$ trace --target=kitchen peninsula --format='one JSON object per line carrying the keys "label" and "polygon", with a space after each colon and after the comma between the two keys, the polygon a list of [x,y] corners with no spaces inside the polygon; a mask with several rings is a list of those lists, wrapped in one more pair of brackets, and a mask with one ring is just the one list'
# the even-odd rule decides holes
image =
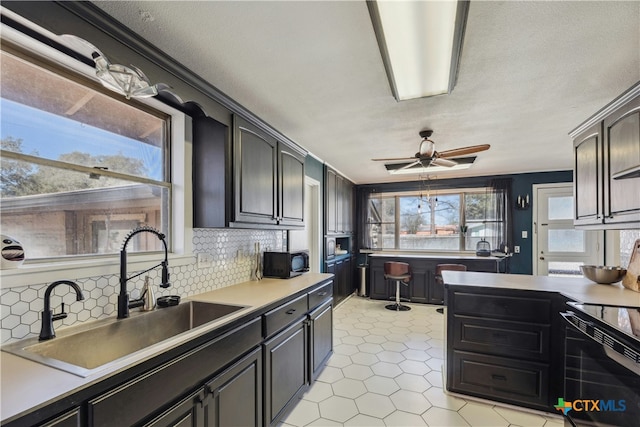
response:
{"label": "kitchen peninsula", "polygon": [[[567,401],[577,398],[582,389],[578,380],[567,380],[580,365],[589,361],[572,362],[576,357],[582,361],[586,353],[571,354],[583,341],[593,346],[593,336],[600,344],[595,344],[604,359],[603,344],[611,343],[612,349],[630,358],[632,367],[624,376],[635,384],[624,389],[624,397],[631,402],[636,400],[635,390],[640,379],[632,375],[637,369],[640,347],[637,335],[633,336],[633,323],[627,334],[612,335],[604,322],[607,310],[614,314],[615,323],[619,322],[619,314],[637,314],[640,307],[640,294],[625,288],[620,284],[606,285],[596,284],[585,278],[573,278],[443,271],[446,293],[446,388],[452,392],[553,413],[553,406],[561,396]],[[579,320],[581,308],[593,303],[602,318]],[[612,399],[618,391],[606,389],[602,395]],[[578,383],[576,394],[572,396],[566,387]],[[579,370],[577,378],[583,378]]]}

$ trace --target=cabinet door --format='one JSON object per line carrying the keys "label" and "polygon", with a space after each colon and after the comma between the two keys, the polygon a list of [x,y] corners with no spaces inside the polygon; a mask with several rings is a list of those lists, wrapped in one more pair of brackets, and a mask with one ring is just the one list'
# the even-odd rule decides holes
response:
{"label": "cabinet door", "polygon": [[429,297],[429,304],[444,304],[444,284],[440,279],[436,279],[435,274],[435,267],[434,270],[429,271],[427,281],[428,279]]}
{"label": "cabinet door", "polygon": [[[411,302],[426,303],[430,303],[429,286],[429,271],[422,266],[416,266],[416,263],[411,263],[411,280],[409,284],[409,297]],[[401,297],[402,295],[403,287],[401,284]]]}
{"label": "cabinet door", "polygon": [[234,115],[234,137],[235,221],[252,223],[277,224],[277,141],[240,117]]}
{"label": "cabinet door", "polygon": [[267,342],[263,346],[264,355],[265,401],[265,424],[275,425],[295,403],[297,399],[306,389],[308,381],[308,350],[306,318],[303,318]]}
{"label": "cabinet door", "polygon": [[344,232],[349,233],[353,232],[353,221],[354,205],[353,184],[349,181],[345,179],[343,189],[343,216]]}
{"label": "cabinet door", "polygon": [[371,299],[386,299],[390,296],[386,279],[384,277],[384,269],[382,264],[371,264],[368,271],[369,279],[369,295]]}
{"label": "cabinet door", "polygon": [[326,361],[332,353],[333,349],[333,322],[332,318],[333,308],[332,302],[329,301],[309,314],[310,348],[309,354],[310,358],[309,366],[310,370],[310,383],[315,380],[322,370]]}
{"label": "cabinet door", "polygon": [[143,425],[146,427],[205,427],[202,409],[202,404],[204,397],[204,391],[199,391],[186,398],[150,422]]}
{"label": "cabinet door", "polygon": [[279,209],[279,224],[300,227],[304,227],[304,194],[305,184],[304,157],[292,149],[280,142],[278,146],[279,168],[279,186],[280,190]]}
{"label": "cabinet door", "polygon": [[221,427],[232,426],[245,427],[262,425],[262,352],[259,348],[254,351],[208,383],[205,387],[207,394],[205,409],[207,427]]}
{"label": "cabinet door", "polygon": [[325,177],[326,181],[325,198],[325,210],[326,232],[330,234],[336,234],[338,229],[337,218],[337,173],[327,167]]}
{"label": "cabinet door", "polygon": [[603,174],[602,167],[602,137],[601,124],[597,124],[577,137],[574,142],[574,190],[575,210],[574,225],[581,225],[603,223],[603,210],[602,206],[603,198],[602,178]]}
{"label": "cabinet door", "polygon": [[344,205],[345,179],[341,176],[337,174],[336,181],[336,220],[336,233],[344,233],[345,227],[344,209]]}
{"label": "cabinet door", "polygon": [[230,219],[227,209],[232,203],[231,196],[232,192],[230,172],[231,164],[231,149],[228,136],[228,127],[209,117],[202,117],[193,120],[193,207],[193,213],[194,227],[202,228],[215,227],[225,227]]}
{"label": "cabinet door", "polygon": [[604,121],[605,135],[605,157],[609,161],[604,165],[608,169],[606,174],[608,191],[605,198],[605,223],[640,222],[640,177],[623,179],[624,173],[640,166],[640,97],[612,114]]}

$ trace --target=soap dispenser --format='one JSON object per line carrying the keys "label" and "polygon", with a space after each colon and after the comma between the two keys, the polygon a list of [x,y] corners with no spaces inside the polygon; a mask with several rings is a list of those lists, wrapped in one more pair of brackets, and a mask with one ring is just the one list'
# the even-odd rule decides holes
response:
{"label": "soap dispenser", "polygon": [[145,276],[145,280],[142,292],[142,296],[144,303],[142,309],[144,311],[151,311],[155,309],[156,305],[156,300],[152,285],[150,283],[149,276]]}

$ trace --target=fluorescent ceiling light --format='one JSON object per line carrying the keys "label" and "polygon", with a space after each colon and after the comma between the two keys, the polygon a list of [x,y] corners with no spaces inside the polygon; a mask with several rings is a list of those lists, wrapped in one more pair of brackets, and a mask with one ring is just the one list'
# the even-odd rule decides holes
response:
{"label": "fluorescent ceiling light", "polygon": [[468,0],[430,1],[380,1],[368,0],[367,3],[391,88],[394,96],[398,101],[449,93],[453,90],[457,76],[457,72],[469,4]]}
{"label": "fluorescent ceiling light", "polygon": [[401,168],[408,163],[385,164],[387,170],[391,175],[402,174],[432,174],[438,172],[444,172],[468,169],[472,166],[477,156],[472,156],[470,157],[456,158],[455,160],[457,164],[450,167],[431,165],[433,166],[423,166],[420,164],[407,168]]}

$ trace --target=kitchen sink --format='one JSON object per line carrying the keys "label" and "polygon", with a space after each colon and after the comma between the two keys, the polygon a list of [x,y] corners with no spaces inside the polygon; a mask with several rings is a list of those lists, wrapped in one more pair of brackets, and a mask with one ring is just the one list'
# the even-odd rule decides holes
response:
{"label": "kitchen sink", "polygon": [[81,325],[61,331],[56,338],[45,341],[38,341],[38,338],[31,338],[3,346],[1,350],[84,377],[107,368],[115,361],[146,349],[155,349],[172,338],[226,316],[245,307],[241,306],[192,301],[188,301],[178,305],[145,313],[132,313],[131,317],[119,320],[110,319],[105,323],[97,321],[95,327]]}

